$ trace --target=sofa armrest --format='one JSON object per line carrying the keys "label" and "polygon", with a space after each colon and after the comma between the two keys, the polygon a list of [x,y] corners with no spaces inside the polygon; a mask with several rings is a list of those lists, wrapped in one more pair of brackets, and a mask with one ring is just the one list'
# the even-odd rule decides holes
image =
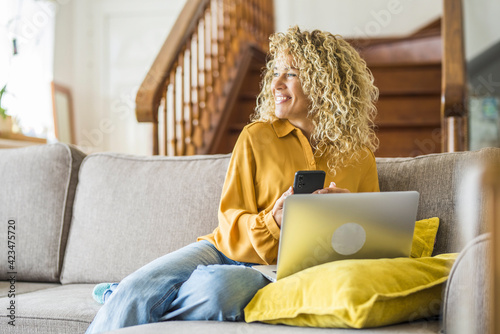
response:
{"label": "sofa armrest", "polygon": [[454,264],[450,273],[445,292],[443,303],[443,329],[444,333],[488,333],[490,328],[490,313],[492,299],[489,292],[490,280],[492,273],[490,262],[491,235],[487,233],[479,236],[470,241],[461,252]]}

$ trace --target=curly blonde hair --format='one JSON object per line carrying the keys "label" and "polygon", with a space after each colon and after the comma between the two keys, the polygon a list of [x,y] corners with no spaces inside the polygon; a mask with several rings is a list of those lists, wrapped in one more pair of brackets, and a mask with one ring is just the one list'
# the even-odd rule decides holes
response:
{"label": "curly blonde hair", "polygon": [[302,89],[308,97],[310,106],[308,116],[313,121],[314,129],[311,138],[316,154],[321,156],[325,153],[328,157],[328,167],[331,173],[335,174],[338,167],[343,167],[360,158],[366,147],[374,152],[378,146],[378,140],[374,131],[374,119],[377,113],[374,103],[378,97],[378,90],[373,83],[374,79],[365,62],[354,48],[340,36],[317,30],[303,32],[296,26],[291,28],[285,33],[276,33],[270,36],[269,59],[263,73],[263,78],[255,112],[250,119],[254,122],[258,121],[271,122],[277,119],[275,115],[275,104],[271,84],[278,59],[290,55],[293,60],[292,66],[298,69]]}

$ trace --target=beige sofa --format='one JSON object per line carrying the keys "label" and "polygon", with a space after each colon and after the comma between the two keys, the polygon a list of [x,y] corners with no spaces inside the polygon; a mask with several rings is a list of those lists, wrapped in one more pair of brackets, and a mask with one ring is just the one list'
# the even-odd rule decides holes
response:
{"label": "beige sofa", "polygon": [[[230,155],[180,157],[145,157],[106,153],[85,155],[73,147],[61,144],[53,144],[19,149],[0,150],[0,243],[3,256],[0,260],[0,333],[83,333],[100,307],[91,297],[94,283],[118,281],[141,266],[164,254],[196,240],[197,236],[210,232],[217,224],[217,207]],[[433,254],[462,251],[453,268],[445,292],[442,317],[365,330],[366,333],[437,333],[443,328],[451,333],[468,326],[479,333],[485,332],[487,324],[485,308],[488,304],[484,289],[486,279],[484,261],[488,243],[480,188],[475,187],[473,198],[461,203],[461,180],[475,178],[469,167],[484,159],[500,156],[500,149],[484,149],[477,152],[439,154],[408,158],[389,158],[377,159],[381,191],[414,190],[421,192],[418,219],[437,216],[441,221]],[[121,329],[117,333],[323,333],[344,333],[352,330],[303,328],[255,323],[166,322]],[[459,299],[465,290],[469,293],[467,302]],[[14,252],[15,258],[8,258],[8,251]],[[8,237],[13,235],[15,239],[8,243]],[[467,221],[458,218],[462,215],[467,216]]]}

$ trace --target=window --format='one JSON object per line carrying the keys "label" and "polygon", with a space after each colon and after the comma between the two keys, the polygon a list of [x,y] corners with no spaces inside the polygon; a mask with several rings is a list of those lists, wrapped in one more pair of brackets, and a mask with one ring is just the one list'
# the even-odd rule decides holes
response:
{"label": "window", "polygon": [[55,2],[44,0],[6,0],[3,4],[0,13],[0,86],[7,85],[6,93],[3,98],[2,105],[15,120],[24,135],[45,138],[49,140],[54,139],[51,92],[51,83],[53,75],[53,62],[54,28],[56,6]]}

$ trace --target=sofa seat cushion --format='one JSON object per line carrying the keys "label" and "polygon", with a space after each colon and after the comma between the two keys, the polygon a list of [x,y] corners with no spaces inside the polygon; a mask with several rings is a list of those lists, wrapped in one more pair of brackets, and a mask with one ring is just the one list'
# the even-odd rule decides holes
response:
{"label": "sofa seat cushion", "polygon": [[[69,225],[71,220],[74,195],[76,187],[79,167],[84,157],[83,153],[70,146],[62,144],[33,146],[19,149],[6,149],[0,150],[0,220],[1,224],[0,237],[5,246],[4,250],[11,246],[9,250],[14,252],[13,262],[9,263],[6,256],[0,263],[0,280],[7,280],[10,272],[15,272],[17,281],[58,282],[65,250]],[[12,228],[7,228],[8,223]]]}
{"label": "sofa seat cushion", "polygon": [[197,237],[212,232],[218,223],[217,214],[221,194],[230,155],[221,155],[186,157],[143,157],[106,153],[89,155],[82,163],[74,207],[74,212],[61,280],[64,284],[71,283],[84,283],[117,282],[140,267],[161,256],[196,241]]}
{"label": "sofa seat cushion", "polygon": [[52,283],[30,282],[20,282],[16,281],[13,285],[10,281],[0,281],[0,298],[6,297],[13,298],[12,292],[16,296],[22,294],[36,291],[51,288],[58,287],[62,285],[59,283]]}
{"label": "sofa seat cushion", "polygon": [[[83,284],[81,285],[68,285],[45,289],[16,296],[16,314],[15,327],[18,332],[27,334],[34,333],[84,333],[100,307],[92,298],[92,293],[93,285],[89,284]],[[0,328],[0,333],[9,328],[7,324],[7,309],[2,307],[0,311],[0,317],[6,321]],[[0,305],[9,305],[5,297],[0,300]]]}
{"label": "sofa seat cushion", "polygon": [[[350,329],[335,329],[313,328],[293,327],[281,325],[274,325],[259,323],[245,323],[206,321],[169,321],[158,323],[129,327],[109,332],[115,334],[162,334],[166,333],[187,334],[197,333],[212,334],[230,333],[253,334],[333,334],[362,333],[358,330]],[[433,320],[419,320],[411,323],[401,324],[371,329],[366,329],[361,332],[364,334],[398,334],[402,333],[409,334],[434,334],[439,333],[440,327],[439,321]]]}

